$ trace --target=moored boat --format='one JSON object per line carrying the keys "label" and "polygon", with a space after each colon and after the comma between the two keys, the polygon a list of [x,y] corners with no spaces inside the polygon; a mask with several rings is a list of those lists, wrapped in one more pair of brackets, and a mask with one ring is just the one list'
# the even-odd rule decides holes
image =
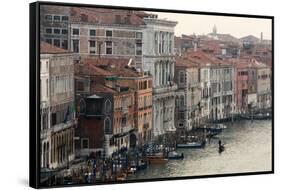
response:
{"label": "moored boat", "polygon": [[179,160],[184,158],[184,157],[183,153],[180,154],[175,151],[171,151],[173,152],[169,152],[168,155],[168,159],[171,160]]}
{"label": "moored boat", "polygon": [[224,124],[218,123],[220,124],[209,124],[198,128],[199,130],[203,130],[207,132],[208,134],[206,135],[212,137],[217,135],[221,133],[223,130],[223,129],[227,128]]}
{"label": "moored boat", "polygon": [[142,160],[140,160],[138,165],[137,168],[138,172],[140,170],[146,169],[147,167],[147,162],[146,162]]}
{"label": "moored boat", "polygon": [[168,162],[168,159],[166,158],[165,157],[163,154],[152,154],[154,155],[149,155],[148,154],[147,159],[149,163],[150,164],[164,164]]}
{"label": "moored boat", "polygon": [[121,174],[117,176],[116,180],[119,181],[125,181],[127,177],[128,176],[124,173],[121,173]]}
{"label": "moored boat", "polygon": [[270,119],[272,118],[272,114],[270,112],[264,113],[259,112],[261,113],[248,114],[250,113],[246,114],[242,114],[241,113],[240,118],[249,120],[253,119],[254,120],[265,120]]}
{"label": "moored boat", "polygon": [[177,144],[177,148],[204,148],[205,144],[205,141],[200,141],[196,142],[191,142],[181,143]]}

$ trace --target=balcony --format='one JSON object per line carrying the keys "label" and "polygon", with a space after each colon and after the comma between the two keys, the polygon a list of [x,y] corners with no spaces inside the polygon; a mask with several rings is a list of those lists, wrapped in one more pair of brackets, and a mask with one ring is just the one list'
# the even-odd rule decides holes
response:
{"label": "balcony", "polygon": [[44,130],[40,131],[40,137],[41,139],[45,138],[52,133],[64,130],[65,129],[66,129],[70,128],[76,124],[76,121],[74,120],[70,120],[72,121],[69,121],[65,123],[61,123],[51,127],[51,128]]}
{"label": "balcony", "polygon": [[170,85],[160,86],[153,88],[153,93],[158,94],[164,93],[169,91],[173,91],[177,90],[177,85],[175,84]]}

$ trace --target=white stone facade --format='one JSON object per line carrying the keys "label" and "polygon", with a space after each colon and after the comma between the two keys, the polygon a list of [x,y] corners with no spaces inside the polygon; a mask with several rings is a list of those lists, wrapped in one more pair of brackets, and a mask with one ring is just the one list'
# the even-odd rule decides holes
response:
{"label": "white stone facade", "polygon": [[40,116],[41,128],[40,132],[41,148],[41,168],[56,168],[65,166],[74,159],[74,127],[75,123],[73,110],[71,111],[74,99],[74,88],[73,57],[68,54],[63,55],[45,54],[41,54],[40,65]]}
{"label": "white stone facade", "polygon": [[232,65],[226,66],[209,66],[211,65],[201,68],[201,96],[202,94],[201,104],[203,108],[201,113],[203,117],[206,117],[206,119],[213,121],[230,118],[233,112],[234,113],[235,108],[234,103],[234,93],[235,89],[234,88],[235,84],[234,75],[234,69]]}
{"label": "white stone facade", "polygon": [[143,70],[150,72],[153,78],[153,133],[154,137],[165,134],[166,133],[175,131],[174,121],[175,99],[175,90],[177,89],[177,85],[173,82],[175,62],[174,59],[174,27],[176,26],[177,22],[170,21],[153,18],[144,18],[145,24],[146,22],[146,27],[143,31]]}

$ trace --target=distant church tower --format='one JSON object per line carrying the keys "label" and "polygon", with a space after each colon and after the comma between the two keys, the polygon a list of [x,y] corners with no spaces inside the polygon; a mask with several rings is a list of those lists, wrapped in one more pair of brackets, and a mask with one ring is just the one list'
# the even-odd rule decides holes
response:
{"label": "distant church tower", "polygon": [[216,35],[217,35],[217,29],[216,25],[214,25],[213,30],[213,34]]}

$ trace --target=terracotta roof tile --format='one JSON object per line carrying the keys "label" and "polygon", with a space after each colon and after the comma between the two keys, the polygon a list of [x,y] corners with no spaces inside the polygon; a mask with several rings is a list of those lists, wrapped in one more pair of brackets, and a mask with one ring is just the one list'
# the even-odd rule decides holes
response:
{"label": "terracotta roof tile", "polygon": [[87,58],[89,59],[85,59],[84,61],[86,65],[93,65],[110,73],[113,75],[120,77],[137,77],[142,76],[142,72],[138,72],[133,68],[128,66],[129,61],[130,61],[129,59],[111,58]]}
{"label": "terracotta roof tile", "polygon": [[50,44],[45,42],[41,42],[40,45],[40,53],[43,54],[48,54],[63,53],[67,53],[70,51],[63,49],[59,48]]}
{"label": "terracotta roof tile", "polygon": [[267,66],[267,65],[259,61],[258,61],[255,59],[248,57],[247,58],[233,59],[229,59],[230,62],[234,64],[237,68],[262,68]]}
{"label": "terracotta roof tile", "polygon": [[78,77],[78,75],[97,76],[113,76],[114,74],[95,65],[87,63],[77,63],[79,64],[75,64],[75,73]]}
{"label": "terracotta roof tile", "polygon": [[226,61],[228,60],[223,60],[218,58],[213,55],[205,53],[200,50],[199,50],[195,52],[190,52],[188,53],[186,58],[192,62],[198,64],[200,66],[207,66],[205,65],[210,64],[211,66],[220,65],[230,65],[230,62]]}
{"label": "terracotta roof tile", "polygon": [[91,83],[91,87],[90,87],[92,92],[99,93],[107,93],[112,94],[116,94],[119,93],[115,90],[102,84],[96,83]]}
{"label": "terracotta roof tile", "polygon": [[115,24],[138,25],[144,25],[143,19],[139,15],[134,12],[136,11],[127,10],[127,11],[119,9],[113,9],[93,8],[83,8],[73,7],[71,10],[71,21],[74,22],[82,22],[95,24],[110,24],[108,25]]}
{"label": "terracotta roof tile", "polygon": [[198,64],[195,63],[190,60],[183,58],[176,58],[176,62],[175,66],[177,67],[181,67],[190,68],[198,67]]}

